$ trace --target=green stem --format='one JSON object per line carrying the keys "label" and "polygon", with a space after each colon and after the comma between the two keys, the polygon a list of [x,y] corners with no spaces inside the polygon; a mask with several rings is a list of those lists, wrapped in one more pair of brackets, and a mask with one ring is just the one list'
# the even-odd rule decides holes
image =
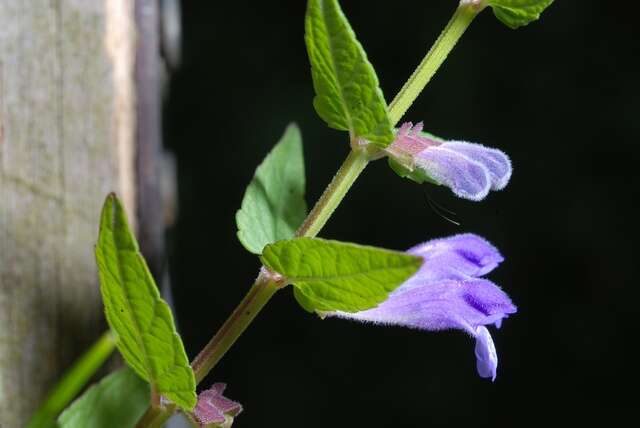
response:
{"label": "green stem", "polygon": [[[249,292],[216,334],[194,360],[191,365],[194,372],[197,384],[201,381],[224,355],[253,320],[258,313],[281,286],[277,277],[263,268]],[[311,237],[316,236],[329,219],[352,185],[368,163],[368,156],[366,152],[357,149],[352,150],[318,201],[295,235]]]}
{"label": "green stem", "polygon": [[103,334],[81,358],[65,373],[63,377],[50,392],[45,401],[32,418],[26,428],[43,427],[53,425],[53,421],[58,415],[86,384],[93,374],[101,367],[104,362],[111,354],[115,348],[115,339],[110,330]]}
{"label": "green stem", "polygon": [[[191,366],[194,372],[196,383],[200,383],[203,379],[231,347],[270,299],[281,286],[279,279],[273,274],[263,269],[247,294],[211,340],[201,351],[192,362]],[[154,428],[161,427],[171,416],[176,410],[175,406],[168,406],[164,409],[150,406],[137,424],[136,428]]]}
{"label": "green stem", "polygon": [[[198,384],[203,379],[231,347],[270,299],[281,286],[276,276],[263,268],[249,292],[215,335],[196,357],[191,364]],[[315,237],[329,219],[352,185],[368,163],[368,155],[364,151],[355,149],[351,151],[347,158],[297,232],[296,236]],[[137,428],[151,428],[160,427],[173,414],[174,408],[161,409],[150,407],[138,423]]]}
{"label": "green stem", "polygon": [[193,361],[191,365],[194,372],[197,384],[201,381],[217,363],[245,330],[255,317],[279,288],[278,282],[274,279],[273,275],[263,270],[259,275],[249,292],[214,336]]}
{"label": "green stem", "polygon": [[368,155],[363,151],[356,149],[352,150],[328,186],[314,207],[296,233],[296,237],[315,237],[324,226],[353,184],[367,165],[369,161]]}
{"label": "green stem", "polygon": [[[282,285],[277,276],[263,268],[252,288],[216,334],[194,360],[191,365],[194,371],[197,384],[203,379],[231,347],[270,299]],[[483,2],[473,2],[462,0],[460,5],[436,42],[410,78],[389,106],[389,115],[394,125],[398,122],[441,65],[471,22],[484,6]],[[296,233],[296,237],[315,237],[324,226],[356,180],[368,164],[371,155],[366,151],[356,147],[350,153],[314,207]],[[150,407],[138,424],[138,428],[151,428],[160,427],[176,409],[172,406],[163,410]]]}
{"label": "green stem", "polygon": [[136,428],[158,428],[162,427],[171,416],[172,416],[176,409],[174,405],[170,405],[165,408],[160,408],[151,406],[143,416],[137,423]]}
{"label": "green stem", "polygon": [[485,6],[482,2],[478,3],[463,0],[446,26],[432,47],[389,106],[389,117],[393,125],[397,124],[425,87],[464,33],[475,17]]}

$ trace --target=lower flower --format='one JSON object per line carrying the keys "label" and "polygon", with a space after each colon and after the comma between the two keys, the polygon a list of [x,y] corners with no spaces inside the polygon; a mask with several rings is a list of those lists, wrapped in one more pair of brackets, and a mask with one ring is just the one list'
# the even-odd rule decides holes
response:
{"label": "lower flower", "polygon": [[493,324],[499,328],[503,319],[516,312],[516,308],[508,296],[497,285],[481,277],[491,271],[504,260],[496,248],[479,236],[471,234],[464,234],[442,239],[433,240],[411,248],[408,253],[423,257],[425,261],[421,269],[413,276],[390,294],[387,300],[374,308],[356,313],[338,312],[327,313],[326,315],[380,324],[405,326],[411,328],[435,331],[447,329],[461,329],[476,339],[475,353],[478,373],[481,377],[495,379],[498,361],[496,350],[491,336],[486,326]]}

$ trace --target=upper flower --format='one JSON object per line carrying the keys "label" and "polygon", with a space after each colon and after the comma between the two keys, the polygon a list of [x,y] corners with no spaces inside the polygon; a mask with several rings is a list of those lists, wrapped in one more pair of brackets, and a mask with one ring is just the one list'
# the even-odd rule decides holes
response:
{"label": "upper flower", "polygon": [[478,144],[459,141],[445,141],[431,135],[422,132],[423,126],[422,121],[415,126],[408,122],[401,126],[396,135],[396,140],[385,150],[391,159],[405,170],[404,174],[420,182],[427,180],[448,186],[457,196],[476,201],[483,199],[490,190],[501,190],[506,186],[511,176],[512,169],[510,160],[506,154],[499,150]]}
{"label": "upper flower", "polygon": [[499,328],[502,320],[517,310],[509,298],[498,286],[481,277],[494,269],[503,259],[497,249],[481,237],[471,234],[463,234],[447,238],[433,240],[411,248],[408,253],[420,256],[424,259],[424,264],[418,272],[389,295],[388,299],[375,308],[355,313],[334,312],[327,315],[385,324],[398,325],[425,330],[462,329],[476,339],[475,353],[477,361],[477,369],[480,376],[495,379],[498,361],[494,343],[486,326],[492,324]]}

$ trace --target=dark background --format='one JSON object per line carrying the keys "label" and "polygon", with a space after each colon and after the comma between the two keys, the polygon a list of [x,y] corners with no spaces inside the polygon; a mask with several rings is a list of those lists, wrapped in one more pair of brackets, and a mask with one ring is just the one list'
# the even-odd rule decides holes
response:
{"label": "dark background", "polygon": [[[459,331],[434,333],[368,326],[335,319],[321,320],[297,307],[290,288],[278,293],[207,380],[228,382],[228,396],[243,403],[246,411],[237,419],[237,427],[313,427],[510,426],[564,422],[572,426],[600,419],[614,425],[632,414],[637,402],[633,387],[636,367],[637,243],[630,237],[635,233],[639,123],[638,7],[636,2],[557,1],[537,23],[513,32],[486,11],[481,14],[404,119],[424,122],[427,130],[443,137],[469,140],[500,148],[511,156],[515,170],[510,186],[479,204],[456,199],[446,188],[420,186],[399,178],[382,162],[373,163],[361,177],[320,236],[402,250],[431,238],[472,231],[494,242],[508,260],[489,277],[509,292],[520,311],[492,333],[501,359],[494,384],[476,375],[473,340]],[[178,159],[180,213],[177,225],[169,231],[173,285],[180,325],[190,356],[194,356],[232,311],[255,278],[259,262],[237,242],[234,216],[253,171],[292,120],[303,130],[310,206],[316,200],[348,152],[347,135],[327,128],[313,110],[310,72],[303,39],[304,1],[272,2],[189,2],[183,4],[183,67],[173,75],[165,112],[165,140]],[[445,25],[456,1],[342,1],[343,7],[379,76],[387,101],[393,97]],[[425,194],[458,214],[459,228],[440,217],[426,202]]]}

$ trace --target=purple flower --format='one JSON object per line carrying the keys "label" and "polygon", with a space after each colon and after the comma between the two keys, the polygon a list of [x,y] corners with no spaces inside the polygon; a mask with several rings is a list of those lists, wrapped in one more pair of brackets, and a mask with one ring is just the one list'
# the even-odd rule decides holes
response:
{"label": "purple flower", "polygon": [[208,426],[211,424],[226,428],[231,426],[234,417],[238,415],[242,410],[242,405],[227,398],[222,395],[226,387],[226,383],[214,383],[210,389],[201,392],[198,397],[198,401],[193,412],[194,419],[202,426]]}
{"label": "purple flower", "polygon": [[463,330],[476,339],[475,353],[478,372],[481,377],[495,379],[498,360],[493,340],[486,326],[492,324],[499,328],[502,320],[517,310],[509,298],[498,286],[481,277],[494,269],[503,259],[497,249],[481,237],[471,234],[462,234],[446,238],[433,240],[411,248],[407,253],[422,256],[425,262],[418,272],[390,294],[387,300],[374,308],[356,313],[334,312],[327,315],[386,325],[399,325],[418,329],[435,331],[454,328]]}
{"label": "purple flower", "polygon": [[409,176],[424,176],[420,181],[427,179],[448,186],[457,196],[467,199],[478,201],[486,197],[490,190],[501,190],[507,185],[512,173],[511,162],[507,155],[500,150],[477,144],[459,141],[446,141],[422,132],[423,126],[422,121],[415,126],[408,122],[401,126],[396,135],[396,139],[386,150],[387,154],[409,172]]}

